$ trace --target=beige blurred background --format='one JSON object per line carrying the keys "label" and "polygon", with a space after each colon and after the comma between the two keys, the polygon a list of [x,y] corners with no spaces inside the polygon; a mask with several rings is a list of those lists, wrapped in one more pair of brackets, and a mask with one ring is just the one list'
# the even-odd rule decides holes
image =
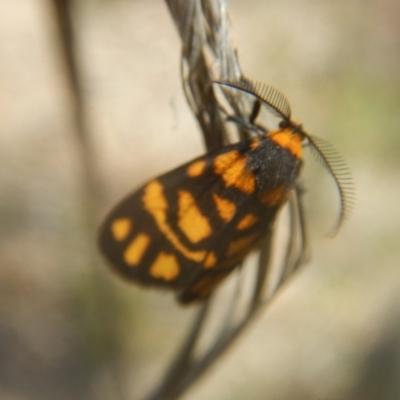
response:
{"label": "beige blurred background", "polygon": [[[285,0],[230,0],[228,9],[233,27],[233,37],[244,73],[253,78],[270,83],[283,91],[291,101],[294,117],[302,121],[309,131],[331,141],[348,162],[356,181],[357,203],[351,218],[334,240],[323,236],[334,220],[338,201],[330,180],[311,157],[306,160],[307,210],[313,259],[211,370],[183,398],[188,399],[316,399],[388,399],[400,399],[400,214],[399,209],[400,187],[400,3],[396,0],[347,1]],[[0,400],[52,399],[138,399],[154,387],[189,326],[194,310],[178,308],[172,295],[127,284],[110,272],[99,256],[93,259],[96,234],[87,224],[86,183],[83,173],[82,152],[76,137],[55,22],[49,0],[0,1]],[[104,190],[98,215],[102,215],[122,196],[151,177],[203,153],[201,136],[182,94],[179,73],[179,41],[165,4],[161,1],[83,0],[75,11],[79,58],[89,121],[91,157]]]}

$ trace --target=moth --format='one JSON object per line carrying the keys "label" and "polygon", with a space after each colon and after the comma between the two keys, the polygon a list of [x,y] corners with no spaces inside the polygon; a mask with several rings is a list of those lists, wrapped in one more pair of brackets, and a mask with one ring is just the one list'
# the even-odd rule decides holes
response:
{"label": "moth", "polygon": [[[286,202],[299,177],[302,166],[303,147],[307,145],[311,148],[334,179],[340,195],[340,213],[335,229],[339,228],[346,216],[350,202],[350,179],[344,162],[326,142],[307,133],[301,124],[291,119],[291,107],[285,96],[272,86],[254,83],[244,78],[237,82],[223,81],[215,82],[223,87],[245,92],[255,100],[250,116],[247,120],[234,116],[228,118],[249,130],[250,138],[205,154],[145,183],[141,188],[129,195],[113,208],[100,228],[99,243],[101,251],[114,269],[129,280],[143,285],[172,289],[175,293],[179,302],[185,304],[204,299],[234,270],[253,249],[257,248],[265,234],[272,229],[278,212]],[[277,129],[268,131],[255,123],[260,107],[265,107],[280,119]]]}

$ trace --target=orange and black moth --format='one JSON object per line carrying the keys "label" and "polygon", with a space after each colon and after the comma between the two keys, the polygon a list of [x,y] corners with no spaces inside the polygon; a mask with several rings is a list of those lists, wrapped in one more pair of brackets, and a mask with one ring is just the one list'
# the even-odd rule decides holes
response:
{"label": "orange and black moth", "polygon": [[[302,148],[305,141],[315,149],[323,164],[332,174],[339,189],[341,200],[340,224],[345,215],[347,200],[343,190],[347,174],[342,174],[343,162],[334,156],[333,161],[325,155],[315,138],[307,134],[300,125],[291,120],[290,106],[285,97],[274,88],[243,80],[238,82],[216,82],[222,85],[249,93],[255,100],[252,114],[247,121],[238,120],[254,133],[254,138],[223,147],[214,152],[208,153],[150,181],[134,193],[129,195],[113,209],[104,222],[100,231],[100,248],[113,267],[126,278],[144,285],[169,288],[175,291],[180,302],[186,303],[207,298],[219,283],[236,268],[245,257],[259,244],[266,233],[271,230],[278,212],[294,188],[302,166]],[[255,125],[254,121],[262,104],[268,107],[281,119],[278,129],[268,132]]]}

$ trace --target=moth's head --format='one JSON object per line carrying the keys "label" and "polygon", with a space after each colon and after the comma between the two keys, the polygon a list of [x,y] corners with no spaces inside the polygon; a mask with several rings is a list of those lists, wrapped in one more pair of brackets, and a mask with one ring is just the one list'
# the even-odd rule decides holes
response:
{"label": "moth's head", "polygon": [[[302,124],[295,120],[291,119],[291,108],[289,102],[283,94],[272,86],[252,81],[243,76],[239,81],[235,82],[229,81],[216,81],[214,83],[249,94],[254,98],[253,108],[247,120],[243,121],[243,117],[230,117],[231,120],[240,120],[242,126],[248,127],[248,130],[260,133],[260,127],[255,121],[263,105],[274,115],[280,119],[277,131],[264,131],[265,135],[270,136],[275,135],[275,139],[285,142],[289,142],[291,147],[301,148],[302,144],[310,148],[312,152],[325,168],[332,177],[339,192],[340,204],[340,208],[339,215],[336,222],[328,235],[334,237],[347,218],[354,204],[354,187],[351,175],[346,163],[337,151],[326,141],[318,137],[308,134],[304,129]],[[301,150],[297,153],[301,156]]]}

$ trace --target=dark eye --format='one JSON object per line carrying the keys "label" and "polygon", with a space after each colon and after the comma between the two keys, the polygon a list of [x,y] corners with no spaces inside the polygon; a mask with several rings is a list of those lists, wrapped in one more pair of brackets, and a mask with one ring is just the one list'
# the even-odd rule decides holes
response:
{"label": "dark eye", "polygon": [[290,126],[290,122],[287,120],[282,120],[279,124],[279,128],[284,129],[288,128]]}

